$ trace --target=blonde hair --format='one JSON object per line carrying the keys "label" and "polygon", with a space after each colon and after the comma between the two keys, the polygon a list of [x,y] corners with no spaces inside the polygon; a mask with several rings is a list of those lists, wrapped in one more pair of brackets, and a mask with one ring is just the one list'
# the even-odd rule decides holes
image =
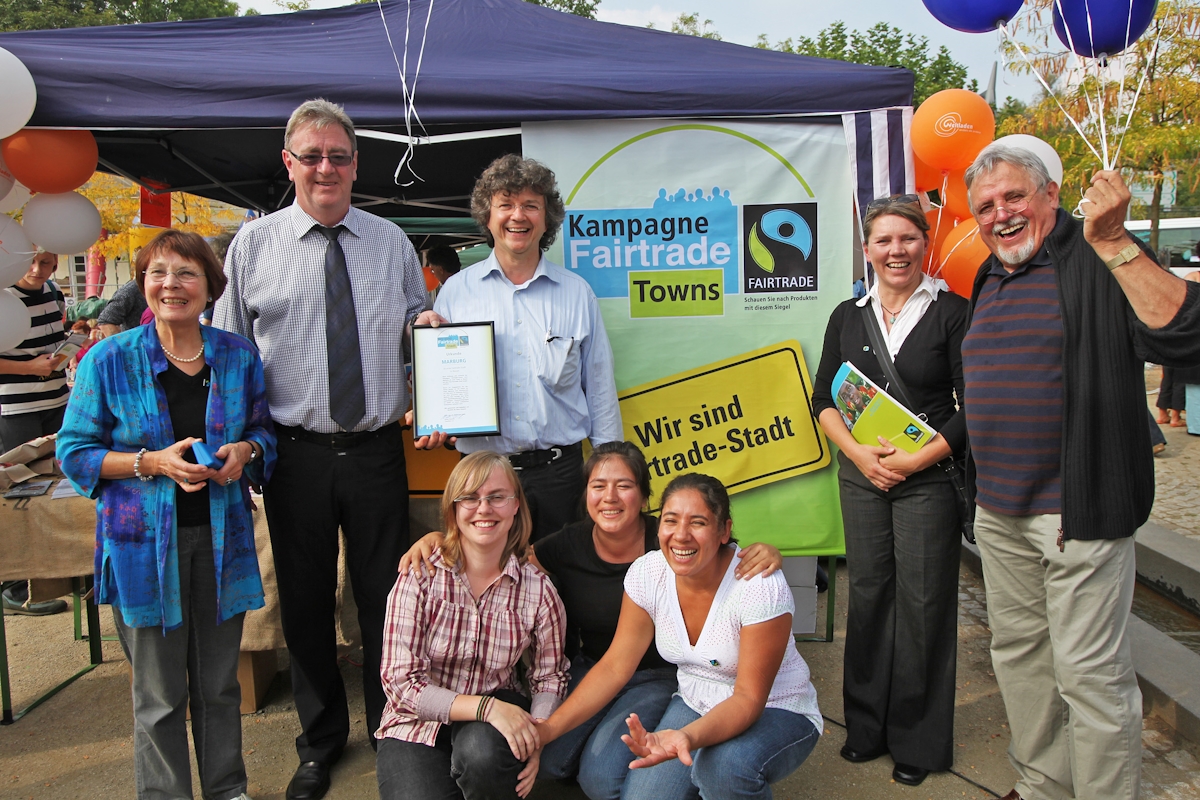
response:
{"label": "blonde hair", "polygon": [[460,460],[449,476],[442,497],[441,507],[445,530],[441,547],[442,557],[449,567],[455,567],[461,558],[462,551],[456,513],[456,499],[477,492],[495,470],[499,469],[514,488],[518,510],[508,534],[507,542],[500,561],[501,570],[511,554],[515,555],[521,564],[526,563],[532,524],[525,496],[515,471],[505,456],[496,452],[484,450],[473,453]]}

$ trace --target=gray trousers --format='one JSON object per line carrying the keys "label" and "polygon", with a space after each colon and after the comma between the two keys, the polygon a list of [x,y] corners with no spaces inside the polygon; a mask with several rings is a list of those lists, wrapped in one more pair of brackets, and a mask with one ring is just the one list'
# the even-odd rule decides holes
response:
{"label": "gray trousers", "polygon": [[116,605],[113,609],[118,635],[133,672],[134,754],[138,800],[174,800],[193,797],[186,725],[186,710],[190,700],[193,739],[204,800],[232,800],[246,791],[247,778],[242,757],[241,696],[237,670],[244,614],[239,614],[217,626],[216,578],[210,526],[178,528],[178,554],[183,624],[164,635],[161,626],[130,628]]}
{"label": "gray trousers", "polygon": [[1111,540],[1067,540],[1061,550],[1057,545],[1060,515],[1008,516],[977,507],[975,529],[985,578],[993,667],[1006,708],[1012,736],[1008,755],[1019,776],[1015,788],[1026,800],[1135,800],[1139,796],[1142,748],[1142,698],[1133,665],[1127,627],[1135,582],[1134,537]]}
{"label": "gray trousers", "polygon": [[848,746],[863,753],[888,751],[896,762],[935,771],[950,769],[953,758],[953,725],[956,660],[958,568],[961,536],[953,487],[936,465],[911,477],[884,493],[869,482],[849,459],[840,453],[839,483],[844,522],[849,583],[843,693]]}

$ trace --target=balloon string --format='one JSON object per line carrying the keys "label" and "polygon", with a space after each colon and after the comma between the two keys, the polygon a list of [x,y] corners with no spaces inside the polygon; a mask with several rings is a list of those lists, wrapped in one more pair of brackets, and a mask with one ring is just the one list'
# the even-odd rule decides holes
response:
{"label": "balloon string", "polygon": [[1149,69],[1149,65],[1157,56],[1162,34],[1161,28],[1147,57],[1147,66],[1143,68],[1143,72],[1123,126],[1114,157],[1114,164],[1118,158],[1134,112],[1145,84]]}
{"label": "balloon string", "polygon": [[[938,212],[936,224],[935,224],[933,241],[936,243],[941,224],[943,211],[946,204],[946,193],[948,189],[948,184],[949,172],[943,173],[943,183],[939,194],[939,198],[941,202],[937,207]],[[930,277],[939,278],[942,270],[942,264],[937,262],[936,266],[931,258],[931,267],[937,266],[935,270]]]}
{"label": "balloon string", "polygon": [[[425,129],[415,106],[415,95],[432,12],[433,0],[429,0],[427,16],[415,73],[410,87],[406,74],[411,24],[411,8],[412,0],[408,0],[405,31],[403,66],[394,46],[383,9],[382,0],[376,0],[385,34],[401,80],[405,128],[408,141],[406,149],[399,162],[394,174],[394,182],[403,187],[411,186],[417,180],[423,180],[412,167],[412,160],[415,153],[415,138],[413,134],[413,120],[423,133]],[[407,167],[414,180],[401,183],[400,174]]]}
{"label": "balloon string", "polygon": [[1025,62],[1034,76],[1046,91],[1048,96],[1054,100],[1064,115],[1071,123],[1091,152],[1103,163],[1103,158],[1089,140],[1079,122],[1068,112],[1052,89],[1037,69],[1030,61],[1019,44],[1007,29],[1006,25],[1002,24],[997,27],[1010,41],[1017,52]]}
{"label": "balloon string", "polygon": [[932,277],[939,277],[946,264],[957,249],[967,242],[967,240],[979,235],[978,226],[976,231],[962,237],[948,252],[943,255],[938,267],[937,274]]}

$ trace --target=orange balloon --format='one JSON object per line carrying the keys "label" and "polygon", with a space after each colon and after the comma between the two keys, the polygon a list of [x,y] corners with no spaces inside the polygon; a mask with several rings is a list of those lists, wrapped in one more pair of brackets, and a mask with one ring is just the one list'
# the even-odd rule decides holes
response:
{"label": "orange balloon", "polygon": [[965,169],[951,171],[948,175],[945,196],[941,197],[944,208],[956,218],[961,219],[968,219],[973,217],[967,195],[967,189],[965,183]]}
{"label": "orange balloon", "polygon": [[439,284],[438,281],[431,268],[427,267],[423,267],[422,269],[425,285],[427,291],[432,291],[438,288]]}
{"label": "orange balloon", "polygon": [[936,276],[944,279],[954,293],[969,299],[972,291],[974,282],[980,266],[991,254],[979,233],[976,221],[972,219],[959,223],[947,237],[942,246],[940,272]]}
{"label": "orange balloon", "polygon": [[95,171],[98,163],[98,148],[93,133],[85,130],[48,130],[24,128],[0,142],[0,153],[14,177],[33,192],[58,194],[73,191],[87,182]]}
{"label": "orange balloon", "polygon": [[944,210],[935,208],[925,213],[930,228],[928,232],[929,240],[924,261],[923,270],[931,275],[935,274],[940,259],[939,254],[942,250],[944,241],[951,233],[957,222],[953,216]]}
{"label": "orange balloon", "polygon": [[911,138],[914,154],[928,165],[939,170],[954,170],[967,168],[984,147],[995,138],[995,117],[988,103],[979,94],[961,89],[948,89],[936,93],[925,100],[912,116]]}
{"label": "orange balloon", "polygon": [[943,183],[943,172],[928,165],[914,154],[914,174],[915,188],[916,192],[929,191],[940,191]]}

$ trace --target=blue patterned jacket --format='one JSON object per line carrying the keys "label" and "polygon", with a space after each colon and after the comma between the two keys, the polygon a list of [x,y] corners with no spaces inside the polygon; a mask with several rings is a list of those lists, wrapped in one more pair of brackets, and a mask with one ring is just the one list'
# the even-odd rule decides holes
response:
{"label": "blue patterned jacket", "polygon": [[[135,477],[113,480],[100,478],[102,460],[109,451],[126,453],[165,448],[175,442],[164,390],[156,377],[169,368],[153,323],[101,340],[82,361],[58,438],[57,456],[67,477],[83,496],[97,499],[96,601],[118,606],[127,624],[134,627],[162,626],[164,632],[182,625],[175,514],[175,482],[162,476],[146,482]],[[212,369],[205,438],[212,447],[247,439],[260,445],[264,456],[248,465],[241,481],[225,487],[209,483],[212,537],[217,577],[218,624],[243,611],[263,607],[263,592],[256,554],[247,480],[260,485],[269,479],[276,458],[275,437],[268,409],[262,363],[253,344],[238,335],[202,325],[205,361]]]}

